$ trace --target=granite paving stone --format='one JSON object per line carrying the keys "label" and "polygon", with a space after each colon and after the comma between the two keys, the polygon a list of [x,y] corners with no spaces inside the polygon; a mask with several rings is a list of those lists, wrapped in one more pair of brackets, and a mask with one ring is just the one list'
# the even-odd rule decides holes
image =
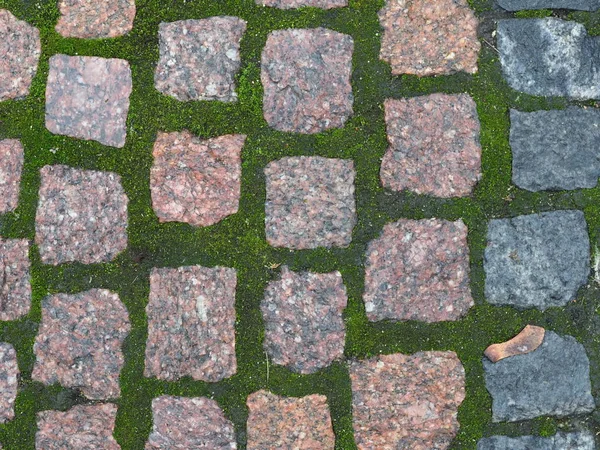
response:
{"label": "granite paving stone", "polygon": [[136,9],[134,0],[59,0],[58,5],[61,15],[55,28],[58,33],[65,37],[86,38],[111,38],[125,35],[132,30]]}
{"label": "granite paving stone", "polygon": [[512,177],[514,184],[523,189],[531,191],[552,190],[570,190],[582,188],[591,188],[597,185],[600,174],[600,152],[597,145],[600,140],[600,112],[594,108],[584,108],[570,107],[564,110],[525,112],[510,110],[511,127],[510,132],[510,143],[513,157],[512,164]]}
{"label": "granite paving stone", "polygon": [[120,148],[124,147],[127,133],[126,122],[130,103],[129,98],[132,91],[132,79],[129,63],[122,59],[113,59],[85,56],[71,56],[59,54],[50,57],[50,67],[46,90],[46,112],[45,121],[46,127],[51,133],[87,140],[93,140],[105,145]]}
{"label": "granite paving stone", "polygon": [[325,396],[315,394],[299,398],[285,397],[278,396],[263,390],[250,395],[247,400],[249,411],[247,426],[247,450],[256,450],[273,449],[284,450],[333,450],[335,442],[329,408]]}
{"label": "granite paving stone", "polygon": [[155,73],[155,86],[158,91],[180,101],[201,100],[216,100],[226,102],[238,101],[235,86],[235,79],[240,67],[240,43],[246,29],[246,22],[238,17],[223,16],[197,20],[193,19],[159,24],[159,40],[160,58]]}
{"label": "granite paving stone", "polygon": [[379,19],[383,32],[379,58],[391,64],[392,75],[410,74],[419,76],[448,75],[458,72],[476,73],[478,69],[477,65],[478,55],[481,45],[477,37],[478,21],[474,13],[469,7],[467,0],[387,0],[384,8],[379,11]]}
{"label": "granite paving stone", "polygon": [[264,348],[274,364],[283,365],[298,373],[307,374],[313,373],[329,365],[335,360],[343,357],[345,338],[345,327],[342,313],[347,304],[347,294],[340,272],[336,271],[329,273],[293,272],[283,265],[280,278],[268,284],[261,306],[265,330]]}
{"label": "granite paving stone", "polygon": [[483,360],[486,387],[492,397],[492,418],[493,422],[527,420],[546,415],[561,417],[594,411],[595,405],[591,392],[589,361],[583,346],[571,336],[561,336],[547,329],[541,345],[532,352],[503,359],[494,363],[485,358]]}
{"label": "granite paving stone", "polygon": [[508,19],[499,21],[497,31],[497,47],[504,76],[511,88],[535,96],[561,96],[581,100],[600,98],[600,72],[596,69],[600,62],[600,38],[589,36],[584,26],[580,23],[553,18],[542,19]]}
{"label": "granite paving stone", "polygon": [[497,0],[498,4],[503,8],[510,11],[546,9],[565,9],[589,11],[594,11],[600,9],[600,0]]}
{"label": "granite paving stone", "polygon": [[18,378],[20,374],[17,361],[17,355],[13,345],[6,343],[0,343],[0,423],[5,423],[11,420],[15,417],[14,407],[18,389]]}
{"label": "granite paving stone", "polygon": [[562,306],[575,299],[578,289],[586,283],[590,272],[590,245],[584,213],[575,209],[520,216],[513,218],[491,220],[488,226],[487,245],[484,256],[485,284],[485,295],[488,302],[497,305],[509,305],[519,308],[537,308],[543,311],[549,307]]}
{"label": "granite paving stone", "polygon": [[46,297],[42,302],[42,320],[33,348],[36,359],[31,378],[47,385],[58,383],[64,387],[78,389],[86,397],[94,400],[120,397],[119,375],[124,363],[122,345],[131,328],[127,310],[116,293],[103,289],[93,289],[73,295],[57,294]]}
{"label": "granite paving stone", "polygon": [[403,99],[386,99],[385,104],[385,117],[389,146],[382,160],[380,176],[384,187],[397,191],[406,189],[419,194],[425,194],[443,198],[467,196],[471,194],[476,184],[481,179],[481,148],[479,140],[480,126],[475,103],[468,94],[434,94],[425,96]]}
{"label": "granite paving stone", "polygon": [[329,9],[348,6],[348,0],[256,0],[256,4],[263,6],[274,7],[282,9],[293,9],[303,7],[314,7],[318,8]]}
{"label": "granite paving stone", "polygon": [[396,320],[416,320],[431,322],[457,320],[466,314],[473,304],[469,282],[469,251],[467,243],[467,228],[461,219],[455,222],[438,219],[411,220],[403,219],[396,222],[386,224],[380,237],[370,242],[366,251],[365,270],[365,289],[363,297],[368,319],[374,321],[389,319]]}
{"label": "granite paving stone", "polygon": [[266,191],[265,218],[266,237],[269,244],[275,247],[286,247],[292,249],[313,249],[319,247],[348,247],[352,239],[352,232],[357,222],[354,184],[355,174],[353,161],[349,160],[301,156],[299,157],[286,157],[269,163],[264,170],[266,177]]}
{"label": "granite paving stone", "polygon": [[127,247],[127,213],[128,199],[121,185],[121,178],[116,173],[76,169],[63,165],[45,166],[41,169],[41,183],[35,224],[36,232],[35,242],[38,246],[42,263],[55,265],[76,261],[88,264],[111,261]]}
{"label": "granite paving stone", "polygon": [[234,375],[237,370],[235,347],[235,298],[237,277],[235,269],[222,267],[209,268],[198,266],[188,266],[175,268],[156,268],[152,270],[150,278],[150,296],[146,311],[148,319],[148,338],[146,346],[145,376],[174,381],[189,375],[195,380],[216,382]]}
{"label": "granite paving stone", "polygon": [[465,396],[465,373],[461,363],[454,352],[433,351],[416,353],[412,355],[397,354],[383,355],[365,360],[350,362],[350,375],[352,386],[353,422],[356,444],[360,450],[403,449],[424,450],[442,450],[448,448],[458,430],[457,411]]}
{"label": "granite paving stone", "polygon": [[537,349],[543,342],[545,334],[545,329],[538,326],[527,325],[518,335],[503,343],[495,344],[490,345],[484,352],[484,354],[492,363],[508,357],[529,353]]}
{"label": "granite paving stone", "polygon": [[78,405],[65,412],[50,410],[37,413],[37,419],[38,429],[35,439],[36,450],[80,450],[84,449],[105,450],[120,450],[121,448],[113,436],[117,411],[117,406],[109,403],[104,404]]}
{"label": "granite paving stone", "polygon": [[169,396],[161,396],[152,400],[153,428],[145,447],[146,450],[193,450],[198,449],[229,450],[237,448],[233,424],[227,419],[216,401],[205,397],[192,398]]}
{"label": "granite paving stone", "polygon": [[477,444],[477,450],[595,450],[594,436],[590,433],[586,432],[559,433],[551,437],[529,436],[522,436],[513,438],[505,436],[495,436],[481,439]]}
{"label": "granite paving stone", "polygon": [[31,297],[32,293],[30,275],[29,245],[29,241],[25,239],[6,239],[0,238],[0,321],[9,321],[18,319],[28,314],[31,306]]}
{"label": "granite paving stone", "polygon": [[175,221],[188,223],[195,226],[208,226],[216,223],[238,211],[241,185],[241,153],[246,139],[246,135],[228,135],[206,140],[195,137],[188,131],[183,132],[165,133],[159,132],[153,151],[154,161],[150,174],[150,181],[153,209],[161,222]]}
{"label": "granite paving stone", "polygon": [[14,211],[18,205],[21,174],[24,161],[24,150],[20,141],[15,139],[0,140],[0,191],[2,194],[0,197],[0,214]]}
{"label": "granite paving stone", "polygon": [[262,53],[261,68],[261,80],[264,88],[263,107],[264,118],[270,126],[279,131],[314,134],[333,128],[342,128],[353,112],[353,95],[350,81],[352,70],[352,57],[354,45],[352,37],[325,28],[276,30],[270,33]]}
{"label": "granite paving stone", "polygon": [[31,83],[37,71],[38,63],[41,52],[40,34],[38,29],[17,18],[9,11],[5,9],[0,9],[0,101],[11,99],[17,99],[28,95]]}

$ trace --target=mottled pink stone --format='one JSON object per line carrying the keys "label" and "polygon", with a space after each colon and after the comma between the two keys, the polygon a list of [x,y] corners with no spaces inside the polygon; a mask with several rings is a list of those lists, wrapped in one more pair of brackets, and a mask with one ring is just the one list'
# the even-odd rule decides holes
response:
{"label": "mottled pink stone", "polygon": [[340,7],[344,7],[348,5],[348,0],[256,0],[256,4],[263,6],[274,7],[282,9],[293,9],[303,7],[313,7],[326,9],[330,9]]}
{"label": "mottled pink stone", "polygon": [[370,242],[366,251],[364,300],[368,319],[372,321],[388,319],[399,320],[417,320],[429,322],[456,320],[465,315],[473,304],[469,282],[469,249],[467,243],[467,228],[461,219],[455,222],[437,219],[411,220],[403,219],[393,223],[386,224],[380,237]]}
{"label": "mottled pink stone", "polygon": [[478,56],[481,45],[477,37],[478,22],[474,13],[469,7],[467,0],[387,0],[386,5],[379,13],[379,18],[383,31],[380,58],[391,64],[393,75],[412,74],[420,76],[447,75],[461,71],[469,73],[476,73]]}
{"label": "mottled pink stone", "polygon": [[404,449],[421,450],[446,450],[458,431],[457,411],[465,396],[465,374],[461,363],[454,352],[435,352],[420,352],[413,355],[395,354],[383,355],[367,360],[355,361],[350,364],[350,375],[352,386],[353,420],[355,441],[360,450]]}
{"label": "mottled pink stone", "polygon": [[6,321],[15,320],[29,313],[31,305],[31,292],[30,272],[29,249],[29,241],[24,239],[4,239],[0,238],[0,321]]}
{"label": "mottled pink stone", "polygon": [[55,28],[58,33],[65,37],[86,38],[110,38],[126,35],[132,28],[136,11],[135,0],[59,0],[58,5],[61,15]]}
{"label": "mottled pink stone", "polygon": [[247,450],[256,450],[272,449],[285,450],[333,450],[335,441],[329,409],[326,396],[320,395],[312,395],[300,398],[281,397],[266,391],[259,391],[249,396],[247,400],[249,411],[247,426]]}
{"label": "mottled pink stone", "polygon": [[428,95],[405,99],[389,99],[385,101],[385,116],[388,140],[390,145],[382,160],[380,176],[384,187],[398,191],[406,189],[419,194],[425,194],[445,198],[467,196],[471,194],[476,184],[481,179],[481,148],[479,140],[480,126],[475,103],[468,94],[449,95],[445,94]]}
{"label": "mottled pink stone", "polygon": [[153,149],[154,163],[151,169],[150,180],[153,208],[161,222],[175,221],[184,222],[197,226],[208,226],[216,223],[238,211],[241,183],[241,154],[246,135],[228,135],[206,140],[202,140],[185,131],[170,133],[159,133]]}
{"label": "mottled pink stone", "polygon": [[16,396],[17,396],[19,371],[16,352],[13,346],[7,343],[0,343],[0,423],[5,423],[13,419],[15,415],[14,408]]}
{"label": "mottled pink stone", "polygon": [[22,145],[18,139],[6,139],[0,141],[0,214],[13,211],[17,208],[19,195],[21,174],[24,161],[24,150]]}
{"label": "mottled pink stone", "polygon": [[0,101],[28,96],[31,83],[37,71],[38,63],[41,52],[40,34],[38,29],[18,19],[6,9],[0,9]]}

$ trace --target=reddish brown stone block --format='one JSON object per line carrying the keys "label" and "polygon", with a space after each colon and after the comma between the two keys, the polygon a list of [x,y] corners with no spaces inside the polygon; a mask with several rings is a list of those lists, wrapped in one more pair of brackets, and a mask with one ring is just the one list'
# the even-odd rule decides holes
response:
{"label": "reddish brown stone block", "polygon": [[58,33],[65,37],[86,38],[111,38],[125,35],[132,30],[136,9],[134,0],[59,0],[58,5],[61,15],[55,28]]}
{"label": "reddish brown stone block", "polygon": [[0,191],[2,194],[0,197],[0,214],[13,211],[17,208],[19,195],[21,174],[24,161],[24,150],[19,140],[15,139],[0,140]]}
{"label": "reddish brown stone block", "polygon": [[18,239],[9,239],[5,240],[0,238],[0,321],[6,321],[15,320],[29,313],[31,302],[31,291],[30,272],[29,249],[29,241]]}
{"label": "reddish brown stone block", "polygon": [[0,423],[5,423],[13,419],[15,415],[14,408],[16,396],[17,396],[19,371],[16,352],[13,346],[7,343],[0,343]]}

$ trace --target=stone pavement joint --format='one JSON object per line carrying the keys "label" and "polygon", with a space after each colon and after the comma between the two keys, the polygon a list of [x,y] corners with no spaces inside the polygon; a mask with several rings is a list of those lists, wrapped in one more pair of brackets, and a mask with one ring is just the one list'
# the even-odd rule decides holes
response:
{"label": "stone pavement joint", "polygon": [[4,239],[0,238],[0,321],[6,321],[15,320],[29,313],[31,305],[31,297],[32,293],[30,276],[29,241],[24,239]]}
{"label": "stone pavement joint", "polygon": [[132,30],[136,9],[134,0],[59,0],[58,5],[61,15],[55,28],[58,33],[65,37],[86,38],[111,38],[125,35]]}
{"label": "stone pavement joint", "polygon": [[0,140],[0,191],[2,194],[0,197],[0,214],[14,211],[17,207],[19,198],[21,174],[24,162],[24,150],[20,141],[15,139]]}
{"label": "stone pavement joint", "polygon": [[17,360],[17,354],[13,346],[7,343],[0,343],[0,423],[5,423],[11,420],[15,417],[14,407],[18,389],[18,380],[20,373]]}

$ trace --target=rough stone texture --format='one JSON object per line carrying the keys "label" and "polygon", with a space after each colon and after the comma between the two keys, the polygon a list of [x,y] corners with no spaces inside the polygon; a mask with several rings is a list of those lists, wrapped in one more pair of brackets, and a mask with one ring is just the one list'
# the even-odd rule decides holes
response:
{"label": "rough stone texture", "polygon": [[346,291],[340,272],[335,272],[322,274],[308,272],[296,273],[283,266],[281,272],[281,279],[272,282],[267,286],[261,306],[265,329],[264,347],[273,363],[286,366],[292,370],[304,374],[313,373],[329,365],[335,360],[343,356],[345,341],[345,328],[342,313],[348,303]]}
{"label": "rough stone texture", "polygon": [[495,436],[481,439],[477,445],[477,450],[595,450],[594,436],[590,433],[586,432],[579,432],[575,433],[558,433],[554,436],[547,438],[536,436],[523,436],[512,438],[505,436]]}
{"label": "rough stone texture", "polygon": [[551,331],[546,331],[543,343],[533,352],[504,359],[493,363],[484,358],[483,362],[486,386],[492,397],[492,418],[494,422],[527,420],[546,415],[562,417],[574,414],[590,413],[596,407],[591,392],[588,357],[583,346],[570,336],[561,337]]}
{"label": "rough stone texture", "polygon": [[206,397],[190,398],[170,396],[162,396],[152,400],[153,424],[153,430],[145,447],[146,450],[208,449],[221,450],[237,449],[233,424],[227,419],[217,402]]}
{"label": "rough stone texture", "polygon": [[503,343],[490,345],[484,352],[485,356],[492,362],[496,362],[502,359],[513,356],[529,353],[537,349],[542,344],[545,334],[545,329],[537,326],[527,325],[518,335]]}
{"label": "rough stone texture", "polygon": [[571,107],[564,110],[538,111],[529,113],[510,110],[511,126],[510,137],[513,159],[512,179],[518,187],[532,191],[589,188],[596,186],[600,175],[600,154],[597,149],[600,138],[600,112],[594,108],[581,108]]}
{"label": "rough stone texture", "polygon": [[314,29],[298,29],[276,30],[269,34],[262,54],[261,71],[261,80],[264,88],[263,109],[264,117],[270,126],[280,131],[310,134],[318,133],[331,128],[342,128],[353,111],[353,95],[350,80],[352,69],[352,54],[354,45],[351,37],[325,28]]}
{"label": "rough stone texture", "polygon": [[446,75],[461,71],[476,74],[478,55],[481,46],[477,36],[478,22],[474,12],[470,9],[466,0],[387,0],[386,5],[379,13],[379,19],[383,32],[380,59],[390,63],[393,75],[410,74],[421,76]]}
{"label": "rough stone texture", "polygon": [[82,170],[62,165],[44,166],[41,170],[41,182],[36,219],[36,234],[35,241],[38,246],[42,262],[55,265],[76,261],[88,264],[111,261],[127,247],[127,210],[128,200],[121,185],[120,176],[111,172],[106,172]]}
{"label": "rough stone texture", "polygon": [[124,363],[122,345],[131,328],[127,310],[116,294],[104,289],[93,289],[74,295],[58,294],[47,297],[42,301],[42,321],[34,345],[36,360],[31,378],[47,385],[58,383],[65,387],[80,389],[85,396],[91,399],[103,399],[116,398],[120,396],[119,375]]}
{"label": "rough stone texture", "polygon": [[401,354],[382,355],[368,360],[355,361],[350,364],[350,374],[353,396],[353,423],[356,443],[360,450],[401,449],[426,450],[439,450],[446,449],[458,431],[457,410],[465,396],[465,374],[462,365],[454,352],[420,352],[410,356]]}
{"label": "rough stone texture", "polygon": [[266,237],[269,244],[275,247],[287,247],[293,249],[311,249],[319,247],[347,247],[351,242],[353,229],[357,221],[354,191],[355,170],[353,162],[349,160],[299,156],[301,157],[286,157],[268,164],[264,170],[266,177],[266,191],[265,218]]}
{"label": "rough stone texture", "polygon": [[0,9],[0,101],[28,96],[31,83],[36,73],[41,50],[41,46],[39,30],[25,22],[18,19],[9,11],[5,9]]}
{"label": "rough stone texture", "polygon": [[221,267],[209,268],[197,266],[153,269],[150,278],[150,297],[146,309],[148,320],[148,338],[146,348],[145,376],[173,381],[185,376],[190,376],[195,380],[216,382],[234,375],[237,369],[235,349],[235,297],[237,278],[235,269]]}
{"label": "rough stone texture", "polygon": [[96,404],[92,405],[78,405],[65,412],[51,410],[39,412],[37,416],[38,431],[36,435],[36,450],[80,450],[84,449],[105,450],[120,450],[121,448],[112,435],[114,429],[117,411],[117,406],[112,404]]}
{"label": "rough stone texture", "polygon": [[155,73],[155,86],[158,91],[181,101],[198,100],[217,100],[225,102],[237,101],[237,94],[235,90],[235,77],[240,67],[240,41],[246,29],[246,21],[236,17],[211,17],[206,19],[196,20],[185,20],[159,24],[159,36],[160,58]]}
{"label": "rough stone texture", "polygon": [[0,321],[6,321],[15,320],[29,313],[31,303],[31,293],[29,247],[29,241],[24,239],[4,239],[0,238]]}
{"label": "rough stone texture", "polygon": [[5,423],[13,419],[15,415],[14,410],[14,406],[18,388],[18,377],[20,373],[17,362],[17,355],[13,345],[6,343],[0,343],[0,423]]}
{"label": "rough stone texture", "polygon": [[264,6],[274,7],[282,9],[293,9],[303,7],[313,7],[325,9],[330,9],[340,7],[344,7],[348,5],[348,0],[256,0],[256,4]]}
{"label": "rough stone texture", "polygon": [[543,9],[566,9],[590,11],[594,11],[600,9],[600,0],[497,0],[498,4],[503,8],[510,11]]}
{"label": "rough stone texture", "polygon": [[86,38],[110,38],[125,35],[132,29],[136,10],[134,0],[59,0],[58,5],[61,15],[55,28],[58,33],[65,37]]}
{"label": "rough stone texture", "polygon": [[249,411],[247,426],[248,433],[247,450],[254,450],[274,449],[283,450],[333,450],[335,441],[329,409],[326,396],[320,395],[312,395],[299,398],[281,397],[266,391],[259,391],[249,396],[247,400]]}
{"label": "rough stone texture", "polygon": [[383,158],[380,173],[383,186],[396,191],[407,189],[420,194],[426,194],[444,198],[466,196],[471,194],[475,185],[481,177],[481,147],[479,141],[480,126],[475,103],[468,94],[449,95],[445,94],[428,95],[404,99],[389,99],[385,101],[385,116],[388,140],[390,146]]}
{"label": "rough stone texture", "polygon": [[7,139],[5,140],[0,140],[0,191],[2,194],[0,197],[0,214],[13,211],[17,208],[19,195],[21,174],[24,161],[24,150],[22,145],[18,139]]}
{"label": "rough stone texture", "polygon": [[386,224],[380,237],[370,242],[366,251],[364,300],[368,320],[375,321],[387,319],[400,320],[417,320],[429,322],[456,320],[465,315],[473,304],[469,283],[469,251],[467,243],[467,229],[462,220],[451,222],[439,219],[411,220],[403,219],[397,222]]}
{"label": "rough stone texture", "polygon": [[521,19],[499,20],[497,32],[497,46],[504,75],[511,87],[515,90],[538,96],[564,96],[582,100],[596,98],[600,98],[600,72],[596,69],[600,61],[600,38],[588,36],[584,26],[574,21],[564,21],[553,17],[543,19]]}
{"label": "rough stone texture", "polygon": [[206,140],[202,140],[186,132],[159,133],[153,149],[154,163],[151,169],[150,182],[153,208],[161,222],[175,221],[184,222],[197,226],[209,226],[238,211],[241,185],[241,154],[246,135],[228,135]]}
{"label": "rough stone texture", "polygon": [[486,273],[485,294],[488,301],[496,305],[510,305],[520,308],[528,308],[535,307],[541,310],[554,306],[563,306],[575,298],[578,289],[586,283],[590,270],[590,246],[586,222],[582,212],[568,210],[521,216],[510,219],[502,219],[492,220],[488,225],[487,245],[484,256],[484,268]]}
{"label": "rough stone texture", "polygon": [[94,140],[104,145],[122,148],[126,140],[126,121],[129,108],[129,99],[132,89],[132,79],[129,64],[126,60],[83,56],[54,55],[50,59],[50,68],[46,90],[46,114],[45,123],[48,130],[53,133],[86,140]]}

